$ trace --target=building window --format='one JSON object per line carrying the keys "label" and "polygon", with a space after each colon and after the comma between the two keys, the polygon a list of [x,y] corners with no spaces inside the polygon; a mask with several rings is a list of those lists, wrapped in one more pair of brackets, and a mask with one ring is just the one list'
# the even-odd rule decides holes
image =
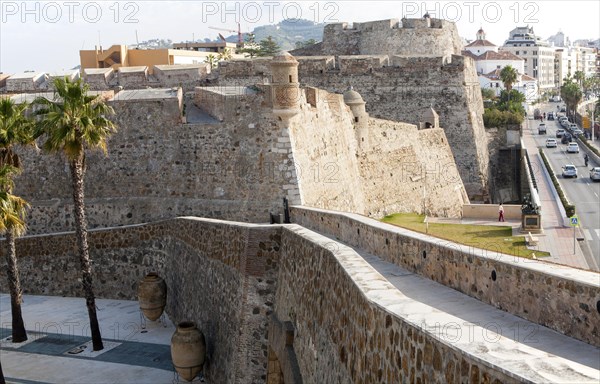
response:
{"label": "building window", "polygon": [[527,55],[527,51],[523,51],[523,54],[526,55]]}
{"label": "building window", "polygon": [[520,51],[516,51],[516,53],[515,51],[516,55],[519,55]]}
{"label": "building window", "polygon": [[502,67],[499,65],[497,65],[497,69],[500,69]]}

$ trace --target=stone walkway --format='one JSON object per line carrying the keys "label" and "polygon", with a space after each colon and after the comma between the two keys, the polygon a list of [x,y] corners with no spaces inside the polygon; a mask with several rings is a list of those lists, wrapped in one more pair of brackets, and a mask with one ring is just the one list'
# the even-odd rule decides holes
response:
{"label": "stone walkway", "polygon": [[[350,276],[359,279],[367,297],[378,305],[413,325],[429,332],[442,343],[449,345],[460,353],[469,354],[485,364],[492,364],[519,382],[542,383],[600,383],[600,349],[491,306],[457,291],[425,278],[355,247],[345,245],[339,248],[336,256],[344,264]],[[346,249],[354,250],[361,259],[352,256]],[[375,270],[365,268],[365,262]],[[391,290],[387,283],[393,285]],[[334,242],[341,242],[330,238]]]}
{"label": "stone walkway", "polygon": [[98,316],[105,348],[98,352],[91,351],[91,345],[84,349],[79,347],[90,340],[87,312],[84,299],[40,296],[24,296],[23,313],[29,340],[15,345],[4,338],[10,336],[10,297],[6,294],[0,294],[0,358],[7,383],[26,384],[67,383],[80,384],[123,383],[158,384],[177,383],[177,378],[172,365],[170,351],[170,339],[176,328],[165,315],[162,321],[141,323],[138,303],[134,301],[110,300],[97,299]]}

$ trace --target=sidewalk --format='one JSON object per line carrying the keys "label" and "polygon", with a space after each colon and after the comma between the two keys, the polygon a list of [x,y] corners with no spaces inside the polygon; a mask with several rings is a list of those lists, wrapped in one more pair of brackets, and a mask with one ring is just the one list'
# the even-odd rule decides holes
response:
{"label": "sidewalk", "polygon": [[83,298],[74,298],[24,295],[24,318],[29,340],[17,345],[6,339],[11,335],[11,314],[10,295],[0,293],[0,358],[7,383],[24,384],[101,384],[105,383],[140,384],[164,384],[176,382],[176,377],[171,360],[170,340],[175,328],[166,315],[163,322],[141,321],[138,302],[132,301],[97,299],[98,315],[105,349],[97,352],[91,351],[89,329],[89,321]]}

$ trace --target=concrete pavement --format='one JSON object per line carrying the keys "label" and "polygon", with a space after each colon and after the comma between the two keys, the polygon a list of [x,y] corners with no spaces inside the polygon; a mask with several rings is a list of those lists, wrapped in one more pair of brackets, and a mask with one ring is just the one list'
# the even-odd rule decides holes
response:
{"label": "concrete pavement", "polygon": [[40,296],[24,296],[23,315],[29,339],[26,343],[13,344],[5,338],[10,335],[11,322],[10,297],[6,294],[0,294],[0,358],[7,383],[27,384],[66,383],[80,384],[123,383],[138,383],[142,384],[159,383],[164,384],[177,382],[170,355],[170,339],[176,328],[165,315],[162,322],[140,321],[139,307],[137,301],[110,300],[97,299],[98,315],[105,348],[98,352],[90,351],[90,346],[82,351],[80,347],[90,340],[87,313],[84,299]]}

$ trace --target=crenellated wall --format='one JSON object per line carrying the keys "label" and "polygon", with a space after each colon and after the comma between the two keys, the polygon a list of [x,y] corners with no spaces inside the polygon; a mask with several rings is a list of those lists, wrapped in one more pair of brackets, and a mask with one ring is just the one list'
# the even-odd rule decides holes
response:
{"label": "crenellated wall", "polygon": [[[483,123],[483,102],[473,60],[459,55],[426,57],[393,55],[388,56],[374,55],[370,56],[346,56],[335,58],[331,56],[298,57],[300,82],[334,93],[343,93],[351,86],[364,97],[367,111],[372,117],[417,125],[422,119],[422,113],[432,107],[439,115],[440,125],[444,130],[468,197],[478,201],[485,200],[488,192],[490,162],[487,138]],[[261,63],[247,60],[242,62],[230,62],[226,64],[228,75],[214,79],[222,86],[244,86],[271,76]]]}
{"label": "crenellated wall", "polygon": [[[455,172],[450,148],[441,129],[418,130],[414,125],[375,119],[368,119],[367,132],[372,138],[371,144],[358,147],[353,114],[340,95],[313,88],[300,91],[298,113],[286,125],[276,119],[272,111],[271,84],[253,88],[224,86],[197,88],[193,104],[187,102],[188,123],[182,124],[183,92],[170,89],[125,90],[116,93],[109,103],[115,110],[114,120],[119,130],[108,140],[108,154],[90,152],[86,160],[86,207],[90,229],[148,222],[180,216],[199,216],[253,222],[269,222],[271,213],[281,214],[284,196],[293,204],[349,211],[376,217],[398,211],[425,211],[429,214],[453,217],[460,216],[462,205],[468,203],[459,179],[452,176]],[[69,169],[63,158],[31,149],[21,149],[24,170],[17,180],[16,191],[33,205],[28,217],[29,234],[37,234],[73,230],[71,185]],[[425,191],[429,198],[427,206],[418,203],[414,195],[422,196]]]}

